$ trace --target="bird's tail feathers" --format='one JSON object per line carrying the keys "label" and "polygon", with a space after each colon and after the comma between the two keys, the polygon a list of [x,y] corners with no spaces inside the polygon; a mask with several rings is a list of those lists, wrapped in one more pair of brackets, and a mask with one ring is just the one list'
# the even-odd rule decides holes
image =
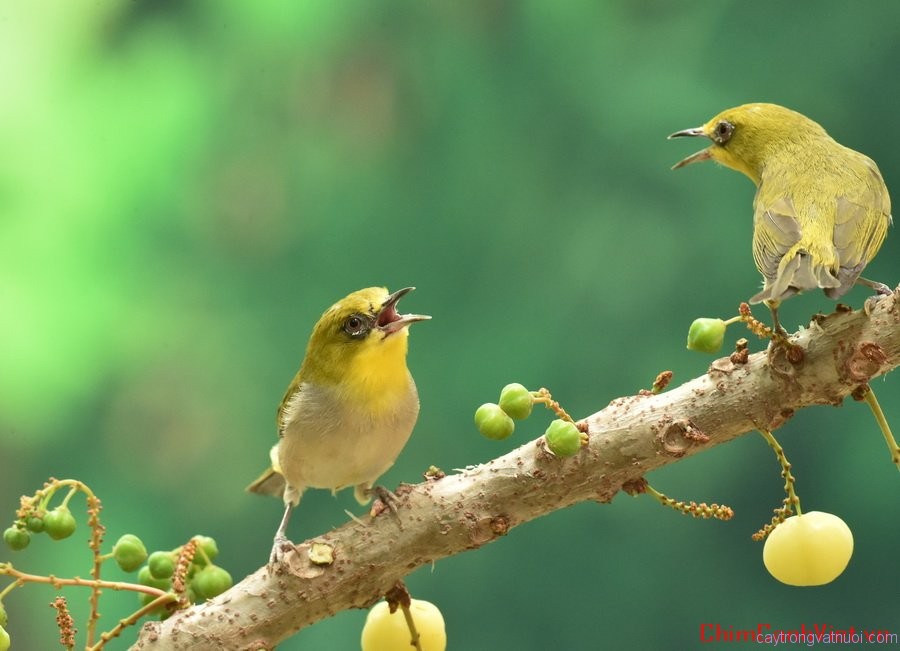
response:
{"label": "bird's tail feathers", "polygon": [[837,277],[827,265],[815,264],[813,257],[805,251],[801,251],[789,259],[783,260],[773,280],[767,276],[764,289],[752,297],[749,302],[753,304],[768,301],[780,302],[793,295],[807,290],[819,288],[823,289],[829,297],[836,298],[844,294],[855,283],[855,277],[861,269],[856,272],[852,280],[848,281],[849,274],[841,274],[846,270],[840,269]]}
{"label": "bird's tail feathers", "polygon": [[286,486],[286,482],[283,475],[270,467],[245,489],[249,492],[264,495],[269,495],[280,498],[283,498]]}

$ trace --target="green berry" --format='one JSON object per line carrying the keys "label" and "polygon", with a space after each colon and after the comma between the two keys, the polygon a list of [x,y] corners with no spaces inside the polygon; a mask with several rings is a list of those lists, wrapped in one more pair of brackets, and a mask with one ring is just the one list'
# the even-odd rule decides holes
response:
{"label": "green berry", "polygon": [[149,571],[152,576],[157,579],[169,579],[173,574],[175,561],[171,552],[156,551],[151,554],[147,560]]}
{"label": "green berry", "polygon": [[30,542],[30,536],[27,531],[16,526],[11,526],[5,530],[3,535],[4,541],[9,548],[14,551],[19,551],[25,549]]}
{"label": "green berry", "polygon": [[231,575],[224,569],[218,566],[213,565],[209,565],[198,571],[191,581],[191,586],[199,599],[210,599],[220,594],[228,589],[232,586],[233,582]]}
{"label": "green berry", "polygon": [[478,408],[475,413],[475,423],[481,434],[490,439],[497,440],[501,440],[510,436],[514,430],[515,424],[508,414],[501,409],[500,406],[494,403],[485,403]]}
{"label": "green berry", "polygon": [[713,354],[719,351],[723,343],[726,325],[723,320],[716,318],[697,318],[690,326],[687,343],[687,348],[691,350]]}
{"label": "green berry", "polygon": [[6,626],[8,621],[8,617],[2,602],[0,602],[0,626]]}
{"label": "green berry", "polygon": [[[157,596],[145,593],[138,593],[140,603],[143,608],[148,605],[155,600]],[[166,608],[163,604],[152,610],[147,614],[157,614],[166,612]]]}
{"label": "green berry", "polygon": [[[198,548],[193,558],[193,564],[203,568],[207,563],[207,559],[211,562],[217,557],[219,552],[216,541],[212,537],[197,535],[192,538],[196,541]],[[206,556],[204,558],[204,552]]]}
{"label": "green berry", "polygon": [[153,576],[148,566],[141,567],[137,575],[137,581],[139,584],[164,590],[170,589],[171,585],[171,581],[168,579],[161,579]]}
{"label": "green berry", "polygon": [[76,520],[67,507],[60,506],[44,515],[44,523],[45,529],[49,536],[54,540],[60,540],[68,537],[72,535],[76,528]]}
{"label": "green berry", "polygon": [[148,556],[146,548],[142,541],[136,536],[131,534],[124,534],[116,543],[113,548],[113,556],[116,562],[123,571],[128,572],[132,572],[138,569],[144,562]]}
{"label": "green berry", "polygon": [[10,638],[4,627],[0,624],[0,651],[8,651],[10,648]]}
{"label": "green berry", "polygon": [[516,420],[521,420],[526,418],[531,414],[533,406],[533,397],[530,391],[524,385],[517,383],[512,383],[507,385],[502,389],[499,400],[499,406],[507,415]]}
{"label": "green berry", "polygon": [[545,437],[548,447],[553,454],[562,457],[567,457],[575,455],[581,449],[582,443],[582,437],[581,433],[574,424],[574,423],[560,419],[555,419],[548,427],[545,432]]}
{"label": "green berry", "polygon": [[26,521],[26,527],[30,532],[35,533],[40,533],[44,531],[44,522],[42,518],[34,516],[29,516]]}

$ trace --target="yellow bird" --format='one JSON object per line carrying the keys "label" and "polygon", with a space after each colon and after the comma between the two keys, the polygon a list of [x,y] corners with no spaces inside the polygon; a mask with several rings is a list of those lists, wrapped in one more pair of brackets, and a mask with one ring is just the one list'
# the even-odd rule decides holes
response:
{"label": "yellow bird", "polygon": [[817,123],[799,113],[774,104],[752,103],[725,110],[702,126],[673,133],[669,138],[703,136],[713,141],[710,146],[680,161],[673,169],[704,160],[714,160],[749,177],[758,187],[754,202],[753,258],[764,279],[764,288],[750,299],[751,303],[765,302],[771,309],[776,330],[783,333],[777,314],[778,305],[789,296],[820,287],[829,298],[838,299],[855,284],[864,284],[884,295],[892,292],[886,285],[859,276],[880,249],[892,220],[889,194],[878,168],[870,158],[838,143]]}
{"label": "yellow bird", "polygon": [[356,499],[363,505],[370,500],[374,483],[394,462],[409,438],[418,416],[419,402],[415,384],[406,364],[409,325],[432,317],[418,314],[398,314],[397,301],[415,288],[409,287],[390,294],[386,288],[373,287],[353,292],[329,308],[315,325],[300,369],[289,386],[277,411],[278,442],[270,451],[271,467],[248,487],[248,491],[282,497],[285,505],[284,514],[275,536],[270,563],[280,559],[290,515],[307,487],[337,490],[354,485]]}

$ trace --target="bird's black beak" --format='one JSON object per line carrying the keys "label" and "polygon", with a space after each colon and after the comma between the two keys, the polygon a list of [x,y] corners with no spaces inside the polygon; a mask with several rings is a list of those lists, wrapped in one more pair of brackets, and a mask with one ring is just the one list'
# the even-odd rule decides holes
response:
{"label": "bird's black beak", "polygon": [[[677,169],[692,163],[710,159],[711,156],[708,148],[689,156],[675,164],[672,169]],[[683,137],[698,137],[707,135],[704,131],[702,127],[697,127],[678,131],[668,136],[668,139]]]}
{"label": "bird's black beak", "polygon": [[432,319],[429,315],[409,314],[399,314],[396,307],[400,299],[408,293],[414,290],[414,287],[408,287],[399,290],[389,295],[378,312],[376,319],[377,327],[383,331],[386,336],[403,329],[414,322]]}

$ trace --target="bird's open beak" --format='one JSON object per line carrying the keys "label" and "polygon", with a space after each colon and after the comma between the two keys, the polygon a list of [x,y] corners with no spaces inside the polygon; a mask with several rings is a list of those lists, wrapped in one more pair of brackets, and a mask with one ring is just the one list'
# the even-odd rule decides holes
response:
{"label": "bird's open beak", "polygon": [[432,319],[431,316],[415,314],[399,314],[396,309],[397,304],[401,298],[416,288],[408,287],[399,290],[389,295],[379,311],[377,315],[377,327],[383,331],[386,336],[403,329],[414,322]]}
{"label": "bird's open beak", "polygon": [[[708,147],[689,156],[675,164],[672,169],[677,169],[692,163],[710,159],[711,157]],[[679,131],[668,136],[668,139],[683,137],[692,137],[707,136],[702,127],[698,127]]]}

